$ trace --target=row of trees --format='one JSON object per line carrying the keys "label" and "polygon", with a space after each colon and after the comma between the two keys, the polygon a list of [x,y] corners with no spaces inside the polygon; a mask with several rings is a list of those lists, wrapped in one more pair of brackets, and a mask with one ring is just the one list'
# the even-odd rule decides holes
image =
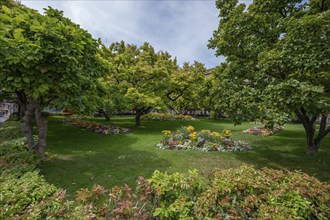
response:
{"label": "row of trees", "polygon": [[[196,62],[191,65],[187,63],[180,67],[169,53],[162,51],[156,52],[150,44],[145,43],[141,46],[118,42],[106,47],[100,41],[94,40],[90,34],[63,16],[63,12],[50,8],[46,9],[44,15],[8,0],[1,10],[0,23],[0,70],[1,93],[11,96],[15,96],[20,105],[20,111],[22,130],[27,138],[30,150],[43,156],[46,144],[47,122],[40,110],[47,105],[86,113],[101,109],[107,120],[114,111],[135,110],[136,125],[140,125],[141,116],[155,109],[169,109],[182,110],[203,108],[217,112],[224,112],[237,123],[245,120],[266,119],[272,122],[284,123],[289,115],[295,114],[301,121],[306,131],[308,148],[308,153],[315,154],[320,146],[321,141],[330,131],[326,126],[326,116],[330,111],[330,93],[329,0],[314,0],[303,4],[297,0],[278,1],[274,0],[256,0],[247,8],[236,0],[217,0],[216,5],[219,10],[220,24],[209,44],[210,48],[216,49],[216,55],[224,55],[227,61],[214,69],[210,77],[206,77],[206,69],[203,64]],[[34,143],[32,128],[34,117],[38,128],[38,142]],[[321,121],[317,135],[315,123],[321,114]]]}
{"label": "row of trees", "polygon": [[[50,8],[46,9],[43,15],[33,10],[8,0],[7,6],[2,6],[0,20],[1,24],[0,29],[0,67],[1,97],[14,98],[20,106],[20,117],[22,130],[28,141],[29,150],[43,157],[48,129],[46,120],[41,113],[42,109],[46,106],[52,106],[63,109],[67,108],[78,113],[82,112],[86,114],[102,109],[105,116],[109,119],[111,113],[117,110],[121,111],[134,110],[136,114],[136,125],[140,125],[141,116],[155,109],[184,109],[190,107],[198,108],[198,103],[193,100],[197,89],[201,87],[206,71],[205,67],[197,62],[191,65],[187,63],[180,69],[176,61],[165,51],[156,52],[150,44],[145,43],[140,47],[122,42],[113,43],[107,48],[99,41],[93,39],[91,35],[67,18],[63,17],[63,12]],[[33,123],[35,119],[38,131],[38,140],[36,144],[33,135]]]}

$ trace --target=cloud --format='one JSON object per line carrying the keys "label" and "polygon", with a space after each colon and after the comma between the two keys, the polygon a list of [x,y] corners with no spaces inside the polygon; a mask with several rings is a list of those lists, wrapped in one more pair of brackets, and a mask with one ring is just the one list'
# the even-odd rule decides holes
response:
{"label": "cloud", "polygon": [[32,8],[40,10],[49,5],[60,10],[63,10],[66,17],[68,17],[92,34],[94,38],[101,38],[104,43],[109,43],[122,40],[127,42],[140,45],[145,41],[149,42],[157,50],[167,50],[173,57],[177,57],[179,64],[186,62],[192,63],[195,60],[206,64],[206,67],[211,68],[219,64],[224,58],[216,58],[213,51],[207,48],[208,41],[212,36],[213,31],[217,28],[219,18],[217,17],[218,13],[214,2],[210,1],[23,1],[22,3]]}

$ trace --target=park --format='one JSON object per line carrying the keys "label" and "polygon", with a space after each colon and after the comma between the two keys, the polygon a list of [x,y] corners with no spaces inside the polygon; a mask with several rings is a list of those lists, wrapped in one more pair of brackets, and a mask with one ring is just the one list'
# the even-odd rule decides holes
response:
{"label": "park", "polygon": [[139,45],[122,40],[108,44],[96,39],[87,31],[65,16],[63,11],[48,7],[41,13],[13,0],[1,2],[0,17],[0,102],[1,106],[0,125],[0,219],[330,219],[330,59],[329,33],[330,27],[330,2],[326,0],[297,1],[253,0],[248,6],[237,0],[217,0],[214,7],[218,10],[219,25],[205,45],[214,50],[216,57],[224,56],[226,60],[213,68],[208,68],[200,61],[179,63],[169,52],[155,49],[148,41]]}

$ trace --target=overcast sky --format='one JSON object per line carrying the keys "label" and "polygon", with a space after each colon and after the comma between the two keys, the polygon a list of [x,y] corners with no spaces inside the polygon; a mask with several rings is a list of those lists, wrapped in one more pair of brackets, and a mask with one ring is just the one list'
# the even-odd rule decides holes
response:
{"label": "overcast sky", "polygon": [[[28,7],[36,9],[42,12],[42,9],[48,6],[64,11],[64,15],[79,24],[96,38],[101,38],[103,42],[109,44],[113,42],[123,40],[128,43],[139,45],[146,41],[150,43],[156,50],[164,50],[169,52],[173,57],[177,57],[178,62],[181,66],[185,61],[191,63],[195,60],[205,64],[208,69],[214,67],[224,60],[223,57],[214,57],[214,51],[207,48],[208,41],[212,36],[213,31],[217,28],[218,22],[218,11],[215,7],[215,1],[202,0],[186,1],[188,0],[178,1],[172,0],[168,1],[146,0],[132,0],[128,1],[118,0],[111,1],[107,0],[96,1],[90,0],[76,1],[78,0],[54,0],[50,1],[32,0],[22,0],[21,2]],[[250,0],[243,0],[246,4]]]}

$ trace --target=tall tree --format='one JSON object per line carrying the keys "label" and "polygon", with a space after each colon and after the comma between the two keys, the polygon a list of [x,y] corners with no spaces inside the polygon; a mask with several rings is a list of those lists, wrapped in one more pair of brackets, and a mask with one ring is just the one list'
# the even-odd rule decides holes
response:
{"label": "tall tree", "polygon": [[[307,138],[307,153],[313,155],[317,153],[322,140],[330,131],[330,126],[326,127],[326,118],[330,111],[330,21],[329,0],[311,0],[306,4],[298,0],[287,0],[283,1],[271,0],[255,0],[248,8],[243,4],[238,4],[238,0],[217,0],[216,6],[220,11],[219,15],[220,19],[218,30],[214,31],[213,37],[209,42],[209,47],[216,49],[216,56],[222,55],[226,57],[226,69],[225,80],[230,84],[243,90],[230,90],[230,97],[245,96],[243,102],[248,104],[247,100],[252,100],[260,106],[267,107],[270,116],[272,111],[286,113],[294,113],[301,121],[305,129]],[[316,122],[318,117],[322,117],[318,131],[316,132]]]}
{"label": "tall tree", "polygon": [[[97,56],[98,47],[99,43],[93,39],[91,35],[67,18],[63,17],[63,12],[49,8],[45,10],[45,15],[42,15],[35,10],[27,8],[20,8],[14,7],[13,9],[3,6],[0,18],[0,44],[1,48],[0,57],[0,81],[1,85],[6,91],[15,93],[20,104],[21,108],[21,120],[22,130],[28,141],[29,150],[38,154],[43,157],[46,144],[46,140],[48,128],[46,119],[41,115],[41,110],[44,106],[49,105],[65,108],[69,106],[78,110],[84,110],[84,107],[93,105],[93,99],[88,99],[97,88],[97,79],[100,75],[100,70],[103,66],[100,59]],[[32,123],[34,116],[36,121],[38,129],[38,142],[34,143],[33,134]]]}
{"label": "tall tree", "polygon": [[156,53],[154,49],[150,44],[146,43],[139,47],[135,45],[127,44],[124,41],[111,44],[109,48],[103,48],[109,51],[103,54],[111,61],[112,69],[106,77],[105,77],[110,87],[117,88],[119,93],[121,93],[123,102],[126,103],[129,108],[135,111],[135,117],[136,125],[140,125],[141,121],[141,116],[148,113],[153,109],[159,109],[164,108],[164,92],[167,86],[171,72],[177,70],[176,61],[171,59],[171,56],[166,52],[161,51]]}

